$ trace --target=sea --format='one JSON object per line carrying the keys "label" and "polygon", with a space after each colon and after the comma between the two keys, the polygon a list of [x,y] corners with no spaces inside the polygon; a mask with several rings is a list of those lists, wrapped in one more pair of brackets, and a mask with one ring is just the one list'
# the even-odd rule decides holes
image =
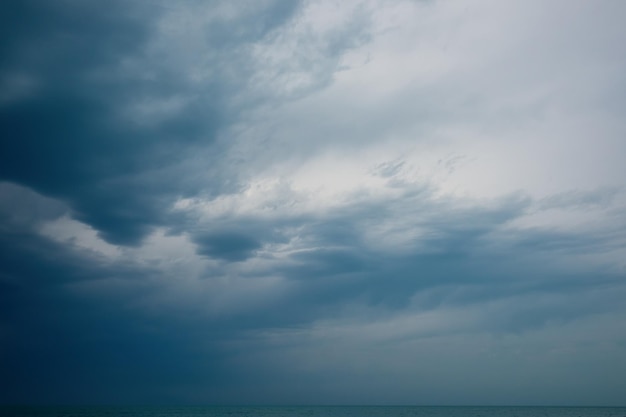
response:
{"label": "sea", "polygon": [[0,406],[0,417],[399,417],[626,417],[626,407],[584,407],[492,406],[479,407],[457,406],[186,406],[182,407],[166,406],[135,406],[131,407],[113,406]]}

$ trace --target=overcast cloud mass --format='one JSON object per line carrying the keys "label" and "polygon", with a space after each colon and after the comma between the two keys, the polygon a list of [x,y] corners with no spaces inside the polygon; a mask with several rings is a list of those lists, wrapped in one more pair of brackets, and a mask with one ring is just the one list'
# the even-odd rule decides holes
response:
{"label": "overcast cloud mass", "polygon": [[0,403],[439,404],[626,405],[626,366],[626,2],[619,0],[275,1],[0,1]]}

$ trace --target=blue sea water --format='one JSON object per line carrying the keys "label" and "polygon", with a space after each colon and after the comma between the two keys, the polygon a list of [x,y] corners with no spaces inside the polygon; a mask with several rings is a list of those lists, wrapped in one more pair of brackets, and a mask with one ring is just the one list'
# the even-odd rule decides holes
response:
{"label": "blue sea water", "polygon": [[5,417],[366,417],[626,417],[626,407],[462,407],[392,406],[292,406],[270,407],[239,406],[223,407],[214,406],[204,407],[191,406],[179,407],[165,407],[161,406],[141,407],[94,406],[84,407],[56,407],[0,406],[0,416]]}

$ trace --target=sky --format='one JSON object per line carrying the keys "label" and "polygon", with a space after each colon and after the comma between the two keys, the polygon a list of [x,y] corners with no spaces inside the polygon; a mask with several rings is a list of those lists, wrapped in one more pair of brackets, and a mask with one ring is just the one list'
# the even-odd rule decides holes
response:
{"label": "sky", "polygon": [[626,3],[621,0],[380,0],[132,1],[25,0],[0,2],[0,404],[241,404],[626,405],[626,49]]}

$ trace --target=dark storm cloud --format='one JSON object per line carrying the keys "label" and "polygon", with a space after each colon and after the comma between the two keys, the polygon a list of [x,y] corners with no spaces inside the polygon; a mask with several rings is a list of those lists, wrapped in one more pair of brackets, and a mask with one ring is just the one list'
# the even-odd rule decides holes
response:
{"label": "dark storm cloud", "polygon": [[111,180],[136,173],[141,165],[152,164],[153,155],[146,154],[150,139],[145,133],[115,125],[115,112],[125,95],[133,95],[128,80],[97,79],[96,72],[113,72],[118,61],[140,52],[149,28],[148,24],[128,15],[122,4],[114,2],[110,4],[55,2],[26,2],[16,7],[9,3],[3,4],[2,16],[10,16],[12,24],[21,28],[3,39],[5,54],[0,72],[7,78],[13,73],[32,78],[37,85],[35,91],[4,104],[1,109],[0,124],[2,130],[0,174],[1,178],[28,186],[48,195],[65,199],[76,211],[78,216],[91,223],[113,242],[136,243],[158,219],[158,209],[153,208],[156,202],[152,195],[140,194],[136,185],[134,191],[107,183]]}
{"label": "dark storm cloud", "polygon": [[[369,306],[393,313],[409,308],[427,311],[443,307],[471,306],[495,299],[517,297],[527,294],[569,294],[580,296],[600,282],[608,286],[620,284],[620,273],[596,271],[595,281],[589,283],[587,270],[564,272],[547,260],[537,264],[537,257],[552,257],[551,248],[574,256],[578,251],[570,251],[574,246],[602,251],[617,247],[622,243],[612,234],[585,235],[572,232],[566,242],[561,234],[535,230],[510,230],[504,234],[502,227],[527,213],[533,206],[532,200],[519,195],[504,198],[487,208],[479,205],[459,207],[449,202],[440,202],[427,193],[413,193],[407,189],[408,194],[418,197],[390,201],[353,204],[324,218],[310,217],[276,220],[273,229],[280,230],[295,223],[298,231],[294,238],[307,242],[308,249],[293,252],[284,262],[265,269],[261,267],[248,273],[251,280],[258,275],[277,273],[294,284],[296,289],[289,299],[279,300],[255,317],[259,328],[281,325],[307,325],[311,320],[334,317],[345,304],[365,301]],[[565,308],[561,305],[522,309],[493,321],[488,327],[495,332],[521,331],[539,327],[553,319],[572,319],[596,313],[598,307],[586,303],[574,308]],[[381,252],[366,235],[372,227],[398,217],[411,218],[411,213],[415,217],[404,226],[407,231],[417,227],[421,233],[399,245],[395,250]],[[247,239],[257,242],[268,242],[266,230],[272,230],[272,223],[265,219],[263,228],[250,226]],[[609,303],[600,310],[617,308],[617,303]]]}
{"label": "dark storm cloud", "polygon": [[[333,317],[347,303],[366,301],[369,306],[392,312],[402,311],[410,306],[414,297],[422,293],[419,303],[411,307],[426,311],[443,307],[472,305],[494,299],[537,293],[573,292],[580,295],[599,282],[612,285],[619,281],[618,276],[607,272],[599,274],[591,285],[587,279],[588,271],[561,272],[547,261],[537,265],[536,255],[549,257],[551,248],[562,253],[576,254],[568,250],[576,247],[601,250],[618,247],[621,243],[611,234],[584,235],[571,232],[565,241],[563,234],[530,229],[501,231],[504,226],[534,209],[533,201],[519,194],[503,198],[487,207],[476,205],[457,206],[453,201],[441,201],[422,189],[419,193],[408,186],[404,197],[393,201],[372,201],[355,203],[325,215],[303,215],[273,219],[245,217],[240,220],[243,226],[237,227],[233,218],[231,228],[218,232],[192,235],[199,254],[235,263],[259,256],[263,259],[273,260],[260,250],[265,246],[295,240],[305,242],[304,248],[290,253],[281,261],[255,267],[238,273],[249,279],[278,274],[290,283],[292,290],[289,297],[276,299],[261,312],[255,311],[253,319],[242,320],[246,327],[305,326],[316,319]],[[558,307],[537,312],[525,311],[501,319],[494,327],[498,331],[533,328],[563,314],[575,317],[590,314],[595,309],[562,309]],[[382,250],[376,246],[376,239],[367,236],[373,229],[399,218],[406,219],[401,231],[419,230],[414,237],[404,239],[392,249]],[[452,296],[449,290],[463,287]]]}
{"label": "dark storm cloud", "polygon": [[[181,346],[196,346],[196,329],[189,330],[190,340],[183,342],[180,323],[146,320],[125,303],[155,291],[156,269],[134,266],[132,261],[110,262],[99,255],[77,248],[71,241],[60,243],[41,236],[38,227],[67,213],[96,229],[107,242],[137,246],[155,225],[168,225],[168,209],[176,197],[199,192],[198,184],[183,175],[198,157],[204,167],[211,164],[211,153],[204,149],[214,141],[215,131],[235,118],[232,114],[223,119],[217,108],[244,83],[247,69],[243,58],[222,60],[231,64],[199,90],[181,74],[147,52],[161,14],[169,10],[157,3],[114,1],[104,3],[64,1],[4,2],[0,6],[0,86],[0,265],[2,402],[138,401],[146,391],[145,402],[159,401],[156,385],[189,384],[196,377],[210,385],[206,375],[225,380],[216,371],[217,356]],[[210,27],[207,55],[214,55],[216,68],[225,55],[238,53],[237,46],[261,37],[296,11],[298,2],[274,2],[235,21],[227,19]],[[183,112],[161,115],[146,121],[126,117],[131,105],[169,99],[180,95],[188,99]],[[74,291],[76,283],[123,281],[125,290],[115,294],[115,300],[89,302]],[[232,188],[236,180],[217,175],[201,182],[204,196]],[[220,255],[230,258],[236,252],[219,247]],[[203,332],[202,343],[211,343]],[[148,373],[155,384],[146,384]]]}
{"label": "dark storm cloud", "polygon": [[[198,185],[184,178],[188,168],[181,165],[182,161],[214,141],[215,132],[234,118],[231,113],[225,120],[217,109],[247,80],[245,57],[224,55],[237,53],[237,45],[259,38],[293,13],[297,3],[276,2],[256,15],[244,15],[240,21],[225,21],[210,27],[206,54],[214,56],[215,62],[240,62],[235,68],[225,68],[199,90],[181,72],[167,63],[168,53],[173,56],[176,51],[166,51],[165,56],[149,57],[146,52],[163,8],[140,2],[130,5],[124,2],[93,3],[27,1],[2,4],[3,28],[1,78],[6,89],[19,89],[20,80],[31,86],[21,93],[7,97],[0,105],[0,178],[30,187],[44,194],[61,199],[69,204],[76,218],[94,227],[108,242],[135,246],[154,226],[166,223],[168,207],[176,197],[198,193]],[[157,114],[148,124],[130,119],[125,114],[134,103],[146,104],[178,98],[186,100],[183,111],[173,114]],[[221,182],[217,174],[207,190],[205,182],[203,193],[218,192],[237,183],[234,178]],[[203,151],[204,163],[211,165],[211,153]],[[126,69],[125,62],[131,62],[140,68]]]}
{"label": "dark storm cloud", "polygon": [[[298,184],[298,164],[340,148],[353,159],[352,150],[378,141],[386,154],[385,133],[400,120],[383,106],[369,115],[360,112],[360,88],[339,89],[339,105],[284,108],[332,82],[346,52],[370,39],[368,6],[345,10],[316,2],[92,2],[44,0],[0,3],[0,403],[227,403],[299,401],[413,401],[413,394],[426,386],[433,398],[454,401],[446,389],[461,374],[484,379],[483,384],[468,383],[485,398],[494,384],[510,388],[508,375],[489,380],[498,369],[514,370],[524,361],[512,354],[500,363],[497,349],[529,348],[517,337],[534,333],[547,340],[556,322],[576,334],[580,322],[586,323],[588,339],[573,338],[574,359],[588,359],[587,346],[596,336],[604,346],[590,352],[617,363],[624,351],[611,345],[621,333],[610,321],[623,316],[623,268],[581,261],[584,256],[613,256],[624,246],[624,215],[614,205],[622,196],[620,187],[565,191],[537,199],[520,191],[485,200],[441,195],[435,180],[414,177],[409,159],[378,160],[357,179],[343,178],[343,165],[321,182]],[[518,226],[528,215],[551,215],[554,209],[576,214],[588,210],[605,210],[614,224],[587,229]],[[435,98],[413,98],[438,90],[405,88],[400,95],[382,97],[409,120],[416,116],[404,109],[442,106]],[[378,101],[377,90],[393,89],[385,72],[395,65],[413,71],[409,61],[388,61],[385,40],[382,67],[376,67],[371,100]],[[444,175],[451,176],[464,159],[453,155],[443,165]],[[375,26],[382,38],[395,32],[395,18]],[[531,356],[527,368],[555,384]],[[296,121],[283,130],[268,114]],[[333,187],[344,182],[356,181],[344,194]],[[368,52],[346,60],[357,67]],[[586,375],[573,360],[572,375]],[[450,119],[433,113],[432,123]],[[428,388],[437,377],[440,388]]]}
{"label": "dark storm cloud", "polygon": [[225,231],[226,232],[215,232],[202,234],[195,236],[194,240],[198,247],[198,253],[209,257],[233,261],[239,261],[244,260],[254,255],[254,251],[261,246],[260,242],[255,238],[242,233]]}
{"label": "dark storm cloud", "polygon": [[[376,201],[351,205],[325,217],[303,216],[275,220],[259,219],[257,224],[248,218],[246,225],[246,234],[232,232],[223,236],[205,235],[204,241],[194,238],[203,254],[235,261],[247,258],[263,244],[288,241],[285,235],[271,231],[298,230],[285,233],[290,237],[307,243],[307,249],[292,252],[283,262],[266,267],[260,266],[246,273],[250,279],[268,274],[278,274],[295,285],[295,293],[288,299],[276,301],[262,313],[255,313],[258,327],[281,325],[305,325],[315,318],[333,316],[344,303],[365,300],[373,306],[379,305],[391,311],[403,310],[417,292],[433,289],[468,284],[481,288],[481,294],[474,299],[469,294],[466,300],[459,298],[458,303],[475,302],[506,292],[522,291],[533,286],[524,275],[530,272],[528,268],[520,268],[515,277],[505,276],[506,267],[500,269],[516,249],[510,246],[497,255],[490,253],[488,237],[506,223],[520,216],[529,205],[529,200],[522,198],[504,198],[498,206],[487,209],[479,207],[460,208],[437,202],[428,194],[418,192],[415,199],[391,201]],[[381,252],[366,235],[374,226],[406,215],[407,208],[416,218],[405,226],[407,230],[420,226],[421,234],[403,243],[393,250]],[[424,309],[435,308],[438,303],[433,301],[424,305]],[[225,254],[211,253],[221,247]],[[215,244],[223,239],[230,244]]]}
{"label": "dark storm cloud", "polygon": [[[170,396],[172,387],[196,382],[207,387],[217,387],[219,382],[228,378],[220,361],[221,351],[212,346],[217,332],[208,332],[193,322],[187,324],[160,316],[137,314],[136,300],[146,297],[154,292],[161,274],[157,269],[124,261],[112,262],[93,252],[78,248],[70,242],[59,243],[37,233],[38,226],[67,212],[65,205],[18,186],[2,183],[0,187],[0,267],[0,397],[1,403],[27,403],[160,402],[177,401]],[[120,283],[119,288],[106,291],[108,282]]]}
{"label": "dark storm cloud", "polygon": [[[476,330],[502,334],[522,334],[555,321],[566,323],[591,314],[603,314],[619,307],[619,297],[599,303],[583,296],[600,282],[613,286],[619,277],[608,274],[596,275],[594,283],[589,283],[587,271],[565,275],[515,259],[520,253],[517,244],[533,236],[522,236],[493,254],[487,237],[528,209],[530,202],[523,198],[505,199],[491,208],[448,206],[422,193],[417,200],[350,205],[327,219],[317,215],[280,219],[241,219],[241,225],[192,236],[200,254],[234,264],[253,258],[263,245],[288,241],[287,235],[311,242],[310,249],[294,252],[282,264],[250,270],[245,278],[252,281],[267,274],[280,275],[291,284],[291,290],[260,309],[243,305],[237,314],[206,315],[200,307],[209,300],[196,300],[201,304],[185,314],[189,301],[183,298],[170,305],[139,303],[162,291],[163,280],[172,280],[157,269],[122,262],[112,263],[92,254],[81,252],[37,235],[30,225],[59,216],[63,211],[57,203],[14,186],[5,186],[6,194],[16,197],[9,205],[19,202],[41,208],[27,218],[40,220],[4,222],[12,231],[0,240],[3,267],[2,286],[3,340],[9,341],[2,357],[2,370],[5,377],[2,401],[29,401],[34,392],[38,402],[177,402],[184,401],[239,402],[241,393],[259,399],[245,381],[262,381],[274,374],[289,379],[289,363],[275,365],[270,374],[260,365],[251,366],[245,358],[271,354],[264,342],[249,336],[270,329],[305,329],[318,320],[331,320],[341,315],[347,305],[364,302],[364,308],[375,310],[377,320],[413,312],[426,312],[449,308],[471,308],[498,299],[510,306],[478,326]],[[392,219],[409,205],[429,229],[425,235],[430,243],[422,247],[419,237],[408,242],[397,253],[383,253],[372,247],[364,237],[372,218],[379,222]],[[385,338],[382,347],[412,339],[442,337],[455,330],[443,327],[413,335],[409,333]],[[78,283],[105,283],[112,279],[127,283],[115,293],[80,293]],[[293,390],[276,386],[267,392],[276,398],[286,398]],[[570,298],[582,298],[582,302],[572,305]],[[334,377],[332,371],[320,380]],[[4,212],[20,212],[14,207]]]}

